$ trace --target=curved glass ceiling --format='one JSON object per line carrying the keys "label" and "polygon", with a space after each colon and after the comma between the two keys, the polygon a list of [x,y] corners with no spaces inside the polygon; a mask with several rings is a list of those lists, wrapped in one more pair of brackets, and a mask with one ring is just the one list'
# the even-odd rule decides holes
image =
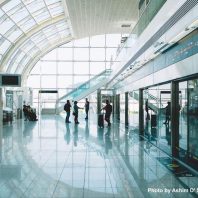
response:
{"label": "curved glass ceiling", "polygon": [[[64,14],[64,9],[61,0],[12,0],[0,7],[0,64],[4,66],[3,70],[12,73],[20,70],[17,66],[23,67],[33,58],[49,45],[62,39],[69,36],[70,34],[65,15]],[[17,46],[17,49],[11,50]],[[53,20],[58,18],[58,20],[53,21]],[[39,29],[41,26],[44,27]],[[38,30],[34,32],[37,28]]]}

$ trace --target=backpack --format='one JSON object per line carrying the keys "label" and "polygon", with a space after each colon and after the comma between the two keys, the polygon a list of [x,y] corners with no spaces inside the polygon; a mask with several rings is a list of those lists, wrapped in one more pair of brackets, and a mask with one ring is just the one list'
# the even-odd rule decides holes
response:
{"label": "backpack", "polygon": [[64,110],[67,111],[67,104],[64,105]]}

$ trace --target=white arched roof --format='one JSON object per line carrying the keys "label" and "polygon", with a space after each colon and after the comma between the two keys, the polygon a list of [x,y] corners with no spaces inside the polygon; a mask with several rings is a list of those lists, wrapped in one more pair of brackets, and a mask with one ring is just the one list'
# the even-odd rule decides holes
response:
{"label": "white arched roof", "polygon": [[[17,73],[27,75],[30,70],[43,55],[60,45],[70,41],[75,38],[80,38],[93,35],[111,33],[129,33],[137,21],[138,15],[138,0],[99,0],[50,0],[0,0],[0,72]],[[127,29],[124,25],[128,24]]]}
{"label": "white arched roof", "polygon": [[1,4],[0,9],[0,70],[4,72],[15,73],[23,73],[23,70],[42,54],[44,54],[50,49],[60,43],[62,43],[69,38],[71,41],[71,31],[69,27],[69,22],[68,17],[66,13],[66,8],[61,0],[11,0],[9,1],[5,1]]}

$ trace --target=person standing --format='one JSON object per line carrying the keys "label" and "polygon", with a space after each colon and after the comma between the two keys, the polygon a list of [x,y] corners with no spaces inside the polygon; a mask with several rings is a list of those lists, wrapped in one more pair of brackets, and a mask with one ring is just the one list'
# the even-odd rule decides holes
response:
{"label": "person standing", "polygon": [[105,120],[108,124],[109,128],[111,126],[110,119],[110,118],[112,111],[112,105],[110,105],[109,100],[106,100],[106,106],[101,109],[104,109],[105,111]]}
{"label": "person standing", "polygon": [[85,111],[86,115],[85,119],[88,119],[89,106],[89,102],[87,98],[84,100],[86,100],[85,103]]}
{"label": "person standing", "polygon": [[72,123],[69,121],[70,113],[71,105],[69,100],[68,99],[65,105],[64,104],[64,109],[66,112],[66,118],[65,122],[68,123]]}
{"label": "person standing", "polygon": [[79,124],[78,119],[78,109],[84,109],[77,106],[77,104],[78,103],[76,100],[74,103],[74,108],[73,106],[74,110],[73,109],[74,120],[75,124]]}
{"label": "person standing", "polygon": [[162,124],[169,124],[170,120],[171,108],[171,102],[167,102],[167,106],[165,107],[165,111],[166,119],[164,123]]}

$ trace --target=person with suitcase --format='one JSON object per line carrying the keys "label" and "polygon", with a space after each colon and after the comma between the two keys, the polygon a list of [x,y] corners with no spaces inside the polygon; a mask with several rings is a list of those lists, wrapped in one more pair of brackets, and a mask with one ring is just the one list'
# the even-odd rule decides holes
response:
{"label": "person with suitcase", "polygon": [[109,102],[109,100],[106,100],[106,106],[101,109],[104,109],[105,111],[105,120],[108,124],[109,128],[111,126],[110,119],[110,118],[112,111],[112,106]]}

